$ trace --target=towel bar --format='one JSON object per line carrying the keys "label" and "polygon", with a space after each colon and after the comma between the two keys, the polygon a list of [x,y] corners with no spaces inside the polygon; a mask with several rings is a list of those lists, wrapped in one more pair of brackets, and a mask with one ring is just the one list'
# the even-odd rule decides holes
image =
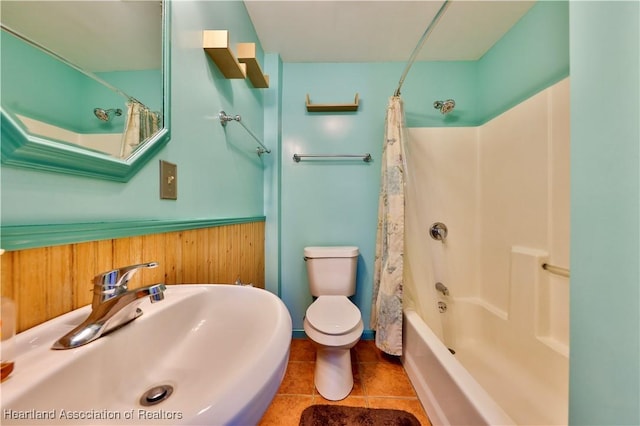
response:
{"label": "towel bar", "polygon": [[324,155],[320,154],[294,154],[292,159],[296,162],[300,162],[304,158],[362,158],[363,162],[368,162],[372,161],[372,156],[368,153],[364,154],[353,154],[355,155],[347,154],[334,154],[336,155],[328,154]]}

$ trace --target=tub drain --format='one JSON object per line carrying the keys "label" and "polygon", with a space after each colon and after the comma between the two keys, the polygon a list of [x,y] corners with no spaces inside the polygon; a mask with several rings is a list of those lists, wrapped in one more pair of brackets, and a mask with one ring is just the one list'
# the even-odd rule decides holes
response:
{"label": "tub drain", "polygon": [[141,397],[139,401],[142,406],[152,406],[158,404],[163,401],[167,399],[171,395],[173,391],[173,386],[165,384],[153,387],[144,393]]}

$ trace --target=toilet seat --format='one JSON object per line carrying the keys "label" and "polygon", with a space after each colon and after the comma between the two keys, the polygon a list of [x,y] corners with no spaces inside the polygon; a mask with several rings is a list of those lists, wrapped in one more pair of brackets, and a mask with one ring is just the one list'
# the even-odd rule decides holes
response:
{"label": "toilet seat", "polygon": [[341,335],[349,332],[356,328],[361,322],[361,314],[358,308],[345,296],[328,295],[318,297],[308,308],[306,312],[306,318],[308,323],[314,328],[322,333],[330,335]]}

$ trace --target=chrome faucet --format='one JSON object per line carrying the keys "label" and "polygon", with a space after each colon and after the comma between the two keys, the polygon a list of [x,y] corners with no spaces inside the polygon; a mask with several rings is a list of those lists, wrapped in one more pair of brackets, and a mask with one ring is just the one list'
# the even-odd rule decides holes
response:
{"label": "chrome faucet", "polygon": [[92,312],[85,321],[61,338],[53,345],[51,349],[71,349],[92,342],[105,334],[132,321],[143,314],[138,307],[144,297],[149,296],[151,304],[164,299],[165,285],[160,283],[145,287],[129,290],[128,283],[137,271],[144,268],[154,268],[158,266],[158,262],[149,262],[116,269],[100,274],[94,277]]}
{"label": "chrome faucet", "polygon": [[445,224],[440,222],[434,222],[429,229],[430,236],[434,239],[442,242],[443,244],[448,234],[448,230]]}

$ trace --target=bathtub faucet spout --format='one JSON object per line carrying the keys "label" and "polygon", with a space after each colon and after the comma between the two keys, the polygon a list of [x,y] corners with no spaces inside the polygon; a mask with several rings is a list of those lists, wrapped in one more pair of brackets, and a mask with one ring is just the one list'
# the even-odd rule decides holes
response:
{"label": "bathtub faucet spout", "polygon": [[447,287],[442,283],[441,282],[437,282],[435,285],[435,287],[437,291],[442,293],[444,296],[448,296],[449,295],[449,291]]}

